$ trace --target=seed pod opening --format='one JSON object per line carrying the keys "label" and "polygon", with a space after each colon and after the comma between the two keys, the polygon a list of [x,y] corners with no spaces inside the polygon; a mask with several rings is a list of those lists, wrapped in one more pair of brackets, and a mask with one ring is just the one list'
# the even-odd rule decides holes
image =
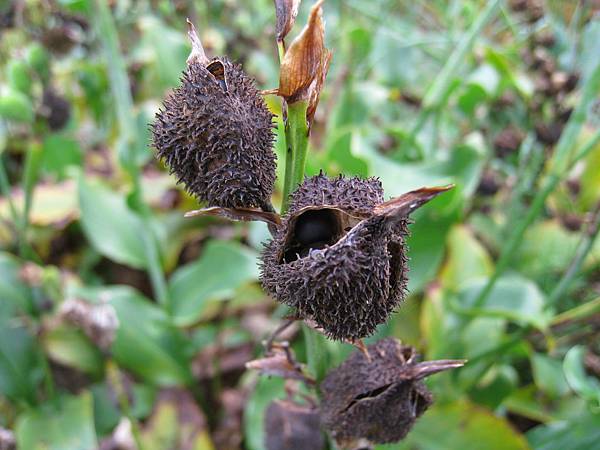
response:
{"label": "seed pod opening", "polygon": [[210,61],[205,57],[198,36],[191,30],[193,49],[179,86],[167,97],[152,126],[153,142],[158,151],[158,155],[185,186],[189,192],[209,205],[236,208],[256,207],[270,210],[270,200],[275,179],[275,155],[272,149],[273,142],[272,115],[267,108],[253,80],[245,74],[240,66],[221,56]]}
{"label": "seed pod opening", "polygon": [[445,370],[462,366],[464,361],[449,360],[431,361],[418,363],[415,349],[409,346],[403,346],[397,339],[385,338],[368,347],[369,358],[359,351],[354,351],[343,364],[330,372],[321,384],[322,400],[322,424],[342,447],[361,439],[365,439],[373,443],[386,443],[395,442],[405,437],[419,416],[423,414],[433,401],[431,394],[420,380],[429,375]]}
{"label": "seed pod opening", "polygon": [[384,322],[405,296],[407,279],[407,259],[405,253],[408,218],[409,213],[442,191],[438,189],[414,191],[391,201],[383,202],[383,189],[378,179],[340,178],[331,179],[321,174],[307,180],[293,193],[288,213],[283,217],[272,240],[263,251],[261,280],[266,291],[279,301],[295,308],[301,317],[313,320],[330,338],[341,340],[356,340],[372,334],[377,325]]}
{"label": "seed pod opening", "polygon": [[320,427],[319,413],[317,408],[306,405],[301,405],[289,400],[274,400],[267,409],[265,415],[265,445],[268,450],[319,450],[324,448],[324,439]]}

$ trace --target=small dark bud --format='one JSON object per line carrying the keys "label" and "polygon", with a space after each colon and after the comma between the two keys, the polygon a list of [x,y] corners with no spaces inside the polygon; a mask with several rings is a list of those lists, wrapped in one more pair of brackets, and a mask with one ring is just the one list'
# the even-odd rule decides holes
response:
{"label": "small dark bud", "polygon": [[480,195],[485,196],[492,196],[497,193],[501,186],[501,181],[498,174],[491,170],[486,170],[483,174],[480,181],[477,191]]}
{"label": "small dark bud", "polygon": [[432,374],[464,365],[464,361],[452,360],[429,361],[418,363],[415,349],[409,346],[403,346],[397,339],[385,338],[368,347],[369,358],[362,352],[356,351],[340,366],[330,372],[321,384],[322,400],[321,418],[324,427],[342,448],[351,447],[356,442],[365,439],[372,443],[389,443],[398,441],[405,437],[416,421],[432,403],[432,396],[421,380]]}
{"label": "small dark bud", "polygon": [[70,102],[50,88],[44,90],[42,100],[41,106],[39,110],[39,114],[46,119],[49,128],[53,131],[58,131],[65,127],[69,120],[71,115],[71,106]]}
{"label": "small dark bud", "polygon": [[496,152],[499,157],[504,157],[518,150],[521,144],[523,139],[523,135],[520,131],[513,127],[507,127],[498,134],[495,138],[493,142]]}
{"label": "small dark bud", "polygon": [[405,297],[406,289],[407,260],[405,255],[408,215],[414,210],[448,188],[423,189],[411,192],[387,202],[383,202],[383,189],[378,179],[340,178],[330,179],[322,174],[304,181],[292,195],[289,210],[276,227],[273,240],[266,246],[262,256],[262,283],[267,292],[280,302],[296,308],[299,317],[312,320],[331,339],[353,341],[372,334],[378,324],[383,323]]}
{"label": "small dark bud", "polygon": [[324,448],[325,443],[323,435],[320,428],[320,422],[318,409],[307,405],[301,405],[289,400],[274,400],[268,407],[265,414],[265,443],[267,450],[320,450]]}
{"label": "small dark bud", "polygon": [[534,127],[538,141],[546,145],[551,146],[557,143],[560,138],[563,129],[563,125],[559,123],[554,123],[548,124],[540,122],[536,123]]}
{"label": "small dark bud", "polygon": [[270,209],[270,200],[275,179],[275,155],[273,151],[272,117],[254,83],[243,71],[241,66],[234,64],[224,57],[208,60],[193,27],[190,31],[193,49],[182,77],[182,83],[167,97],[152,126],[153,142],[158,151],[158,155],[185,186],[188,191],[209,205],[233,208],[253,208]]}

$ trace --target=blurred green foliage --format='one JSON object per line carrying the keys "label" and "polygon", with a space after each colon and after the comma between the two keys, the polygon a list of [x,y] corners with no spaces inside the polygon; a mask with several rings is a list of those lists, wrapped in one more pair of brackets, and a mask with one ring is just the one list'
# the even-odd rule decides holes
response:
{"label": "blurred green foliage", "polygon": [[[197,207],[153,157],[147,126],[169,89],[177,84],[189,50],[184,21],[189,16],[196,24],[209,55],[226,55],[240,62],[264,90],[277,87],[278,69],[272,1],[28,0],[0,4],[0,426],[13,430],[19,449],[79,450],[114,447],[118,429],[145,449],[262,449],[262,414],[270,399],[284,396],[283,382],[244,372],[244,362],[261,354],[261,343],[279,324],[283,312],[259,290],[256,260],[268,233],[263,224],[233,224],[211,218],[183,219],[183,212]],[[469,358],[465,368],[428,379],[437,401],[404,442],[380,449],[592,449],[600,440],[600,240],[595,239],[600,221],[599,120],[600,68],[600,23],[590,1],[457,1],[329,0],[324,4],[328,46],[335,55],[314,124],[306,172],[380,177],[388,197],[426,185],[456,184],[456,188],[416,214],[410,239],[410,297],[374,339],[390,334],[416,346],[426,359]],[[60,308],[67,299],[80,299],[92,305],[111,305],[120,323],[110,349],[100,350],[88,332],[65,320]],[[325,341],[328,368],[340,363],[352,347]],[[303,2],[293,36],[305,21],[311,2]],[[302,338],[291,341],[300,360],[306,360]],[[268,106],[279,115],[280,100],[269,95]],[[279,118],[277,154],[284,161]],[[282,168],[280,164],[276,202],[281,202]]]}

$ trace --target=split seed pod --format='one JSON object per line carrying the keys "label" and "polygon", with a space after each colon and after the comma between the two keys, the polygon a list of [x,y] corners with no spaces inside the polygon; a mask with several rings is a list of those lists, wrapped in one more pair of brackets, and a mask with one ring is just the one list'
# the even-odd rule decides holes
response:
{"label": "split seed pod", "polygon": [[275,155],[272,148],[273,144],[272,115],[267,108],[254,83],[243,71],[241,67],[222,56],[209,60],[206,56],[194,28],[191,24],[189,33],[193,49],[182,77],[182,83],[167,97],[152,126],[153,142],[158,151],[158,155],[192,194],[209,205],[234,208],[250,208],[254,207],[271,210],[270,201],[275,179]]}
{"label": "split seed pod", "polygon": [[267,244],[262,256],[261,280],[266,291],[277,300],[294,308],[301,318],[313,320],[331,339],[353,341],[372,334],[378,324],[386,322],[388,317],[405,297],[407,281],[406,243],[408,214],[450,187],[425,188],[410,192],[387,202],[383,202],[383,191],[380,181],[374,178],[363,179],[338,177],[332,180],[321,174],[304,181],[292,195],[289,210],[276,228],[273,240]]}
{"label": "split seed pod", "polygon": [[444,370],[461,367],[465,361],[459,360],[446,360],[430,361],[418,363],[415,349],[409,346],[403,346],[397,339],[385,338],[368,347],[369,358],[360,351],[353,352],[347,360],[327,375],[320,387],[322,394],[321,412],[322,424],[342,448],[350,447],[353,442],[365,439],[372,443],[389,443],[398,441],[405,437],[419,416],[423,414],[432,403],[433,397],[421,380],[428,376]]}
{"label": "split seed pod", "polygon": [[324,448],[324,439],[320,429],[320,422],[318,408],[305,405],[301,405],[289,400],[274,400],[268,407],[265,414],[265,442],[267,450],[319,450]]}

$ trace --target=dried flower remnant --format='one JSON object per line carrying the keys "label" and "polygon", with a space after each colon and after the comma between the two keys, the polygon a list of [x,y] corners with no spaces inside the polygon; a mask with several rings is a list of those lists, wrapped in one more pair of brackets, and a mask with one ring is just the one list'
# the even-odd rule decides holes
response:
{"label": "dried flower remnant", "polygon": [[310,126],[318,103],[320,94],[331,62],[332,54],[325,46],[324,25],[322,15],[322,6],[323,0],[319,0],[311,9],[307,24],[298,37],[292,42],[281,63],[278,94],[284,98],[289,105],[301,101],[307,101],[307,120]]}
{"label": "dried flower remnant", "polygon": [[168,96],[152,127],[154,145],[158,151],[158,155],[185,186],[187,190],[209,206],[218,206],[228,208],[260,208],[264,210],[272,210],[270,200],[275,179],[275,155],[272,148],[273,144],[272,117],[253,81],[245,74],[240,66],[222,56],[209,60],[191,23],[189,33],[192,43],[192,51],[188,59],[188,66],[182,77],[182,84]]}
{"label": "dried flower remnant", "polygon": [[274,0],[274,2],[276,13],[276,34],[278,42],[282,42],[291,30],[295,22],[300,4],[302,0]]}
{"label": "dried flower remnant", "polygon": [[267,450],[318,450],[323,449],[325,443],[320,427],[320,421],[318,409],[313,406],[299,404],[290,400],[274,400],[268,407],[265,414],[265,442]]}
{"label": "dried flower remnant", "polygon": [[287,342],[282,343],[273,343],[264,358],[253,360],[246,363],[246,368],[251,369],[258,370],[261,375],[272,376],[279,376],[288,379],[299,380],[309,384],[314,384],[316,381],[306,374],[303,365],[297,362],[295,358],[292,350]]}
{"label": "dried flower remnant", "polygon": [[322,174],[304,181],[292,195],[289,210],[277,228],[274,237],[263,251],[261,280],[266,291],[279,301],[296,309],[300,317],[310,319],[332,339],[355,341],[373,333],[377,325],[384,322],[405,297],[407,278],[407,262],[405,253],[408,217],[411,212],[449,188],[425,188],[410,192],[387,202],[383,202],[383,190],[379,180],[372,178],[365,179],[340,177],[331,179]]}
{"label": "dried flower remnant", "polygon": [[448,360],[430,361],[418,363],[415,349],[409,346],[403,346],[397,339],[385,338],[368,347],[370,361],[362,352],[356,351],[341,365],[330,372],[321,384],[322,400],[322,423],[342,448],[351,447],[354,442],[365,439],[372,443],[389,443],[398,441],[406,436],[419,416],[423,414],[433,401],[431,394],[421,380],[428,376],[444,370],[460,367],[465,363],[461,360]]}
{"label": "dried flower remnant", "polygon": [[82,329],[86,336],[102,350],[107,352],[115,338],[119,323],[114,307],[108,303],[92,304],[82,300],[76,299],[67,299],[61,305],[59,314],[61,318],[74,325]]}

